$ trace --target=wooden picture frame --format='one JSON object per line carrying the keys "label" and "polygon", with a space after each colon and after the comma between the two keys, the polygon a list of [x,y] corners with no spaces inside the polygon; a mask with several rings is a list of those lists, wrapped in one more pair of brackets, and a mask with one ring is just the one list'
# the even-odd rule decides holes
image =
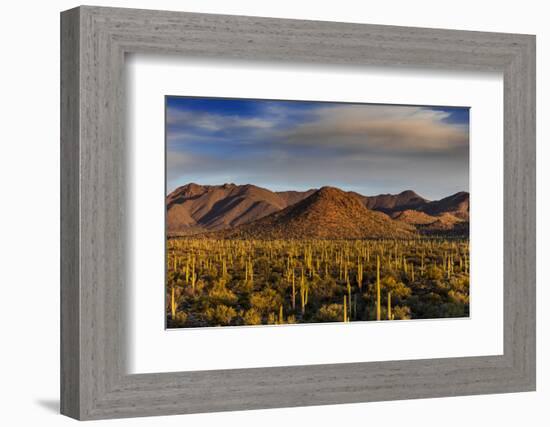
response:
{"label": "wooden picture frame", "polygon": [[[234,16],[81,6],[61,13],[61,413],[81,420],[268,408],[525,391],[535,390],[535,37],[530,35],[491,33]],[[503,355],[434,359],[128,375],[125,369],[126,336],[124,294],[128,266],[126,260],[125,190],[126,186],[124,106],[124,62],[126,53],[157,53],[199,57],[236,58],[348,65],[375,65],[503,72],[504,86],[504,319]]]}

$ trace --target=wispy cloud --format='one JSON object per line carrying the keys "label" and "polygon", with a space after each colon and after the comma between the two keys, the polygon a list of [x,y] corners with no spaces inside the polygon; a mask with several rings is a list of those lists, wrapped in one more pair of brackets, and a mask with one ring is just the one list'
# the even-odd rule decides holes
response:
{"label": "wispy cloud", "polygon": [[197,112],[186,110],[181,110],[174,108],[168,108],[167,113],[167,125],[178,126],[201,129],[207,131],[218,131],[223,129],[256,128],[264,129],[273,126],[273,122],[257,117],[241,117],[237,115],[218,114],[214,114],[203,112]]}
{"label": "wispy cloud", "polygon": [[317,117],[313,120],[300,125],[288,130],[284,136],[286,141],[293,144],[337,145],[342,149],[352,149],[356,151],[375,152],[391,152],[400,151],[405,152],[420,151],[424,153],[428,151],[444,152],[450,149],[468,147],[468,127],[464,124],[445,123],[445,119],[449,117],[449,113],[418,107],[394,107],[370,105],[356,106],[337,105],[319,109]]}
{"label": "wispy cloud", "polygon": [[271,101],[216,100],[194,99],[185,98],[185,102],[169,102],[167,112],[167,168],[168,190],[187,181],[215,183],[213,179],[260,185],[275,189],[317,187],[323,185],[335,185],[368,194],[397,191],[410,188],[432,197],[439,197],[454,191],[468,190],[469,129],[467,109],[357,104]]}

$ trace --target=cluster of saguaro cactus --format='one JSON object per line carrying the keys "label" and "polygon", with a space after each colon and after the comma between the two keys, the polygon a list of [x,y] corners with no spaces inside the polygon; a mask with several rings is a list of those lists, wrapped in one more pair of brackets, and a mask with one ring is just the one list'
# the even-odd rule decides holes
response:
{"label": "cluster of saguaro cactus", "polygon": [[[441,239],[379,240],[218,240],[199,238],[176,238],[167,240],[167,314],[181,319],[186,316],[176,316],[178,310],[188,310],[192,307],[206,307],[215,300],[237,305],[233,309],[249,313],[247,318],[251,321],[258,315],[246,298],[269,287],[279,294],[278,302],[270,310],[272,320],[276,323],[286,322],[283,313],[299,322],[316,321],[318,308],[332,304],[344,321],[393,319],[403,314],[401,293],[391,293],[396,283],[419,290],[432,280],[440,280],[444,286],[467,281],[470,267],[468,241]],[[319,296],[331,288],[332,296]],[[201,318],[201,313],[194,313],[191,319]],[[210,292],[216,284],[220,285],[216,292]],[[228,308],[224,313],[232,313]],[[268,314],[262,314],[264,320]]]}

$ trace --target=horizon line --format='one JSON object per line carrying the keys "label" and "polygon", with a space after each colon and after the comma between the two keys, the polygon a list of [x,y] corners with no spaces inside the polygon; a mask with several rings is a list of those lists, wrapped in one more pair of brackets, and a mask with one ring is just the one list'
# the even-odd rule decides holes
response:
{"label": "horizon line", "polygon": [[353,192],[365,197],[373,197],[390,195],[391,196],[395,196],[409,191],[426,200],[431,201],[439,200],[461,193],[465,193],[470,194],[470,192],[466,190],[460,190],[442,197],[439,199],[429,199],[423,196],[416,191],[410,188],[393,193],[382,193],[367,195],[355,190],[349,190],[339,187],[331,185],[323,185],[319,187],[312,187],[305,190],[288,189],[282,190],[275,190],[271,188],[250,183],[244,184],[237,184],[233,182],[227,182],[220,184],[200,184],[194,181],[174,187],[171,191],[167,191],[166,196],[168,196],[179,188],[191,185],[196,185],[202,187],[213,187],[234,186],[239,187],[248,186],[252,186],[270,191],[274,193],[291,192],[289,191],[298,192],[318,191],[322,188],[329,187],[338,189],[345,192]]}

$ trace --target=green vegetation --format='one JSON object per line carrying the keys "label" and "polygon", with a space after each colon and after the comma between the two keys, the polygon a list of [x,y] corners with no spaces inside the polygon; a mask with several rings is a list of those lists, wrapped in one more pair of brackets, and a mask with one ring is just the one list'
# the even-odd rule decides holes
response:
{"label": "green vegetation", "polygon": [[191,327],[329,322],[349,322],[373,320],[389,320],[464,317],[469,316],[469,240],[449,239],[372,240],[223,240],[193,238],[170,238],[167,242],[167,266],[166,311],[168,328]]}

